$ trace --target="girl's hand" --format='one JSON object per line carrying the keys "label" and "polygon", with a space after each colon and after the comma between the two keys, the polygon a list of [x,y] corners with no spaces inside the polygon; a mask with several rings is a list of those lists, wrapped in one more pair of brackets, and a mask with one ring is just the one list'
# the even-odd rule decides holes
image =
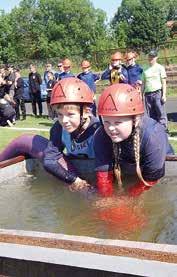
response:
{"label": "girl's hand", "polygon": [[87,183],[87,181],[83,180],[78,177],[77,177],[75,181],[76,182],[74,182],[70,185],[69,186],[69,190],[73,192],[82,190],[83,189],[87,187],[90,187],[90,184]]}

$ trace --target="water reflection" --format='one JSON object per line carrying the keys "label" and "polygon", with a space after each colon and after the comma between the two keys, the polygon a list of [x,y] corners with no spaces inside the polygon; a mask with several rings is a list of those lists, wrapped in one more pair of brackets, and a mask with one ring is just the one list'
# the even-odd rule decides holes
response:
{"label": "water reflection", "polygon": [[73,235],[91,236],[96,237],[114,239],[122,239],[144,241],[166,243],[177,243],[177,225],[176,221],[177,213],[177,187],[175,183],[175,178],[165,178],[156,186],[137,199],[121,199],[117,198],[117,204],[113,207],[105,207],[97,208],[93,204],[97,199],[89,200],[84,198],[76,193],[71,193],[54,178],[46,178],[46,175],[39,174],[38,176],[23,176],[11,181],[0,184],[0,227],[10,229],[18,229],[62,233]]}

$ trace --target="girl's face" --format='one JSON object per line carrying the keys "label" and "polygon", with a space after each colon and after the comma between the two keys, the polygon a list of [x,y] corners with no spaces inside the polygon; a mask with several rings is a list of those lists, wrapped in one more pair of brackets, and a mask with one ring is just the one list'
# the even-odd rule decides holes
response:
{"label": "girl's face", "polygon": [[57,108],[56,107],[56,111],[58,115],[58,120],[60,124],[61,124],[64,129],[70,133],[71,133],[77,129],[79,127],[80,123],[80,110],[79,106],[75,105],[62,105]]}
{"label": "girl's face", "polygon": [[108,136],[110,137],[113,142],[117,143],[122,141],[128,138],[130,135],[132,131],[133,125],[133,121],[132,117],[127,117],[129,116],[123,117],[117,117],[103,116],[103,120],[104,128]]}

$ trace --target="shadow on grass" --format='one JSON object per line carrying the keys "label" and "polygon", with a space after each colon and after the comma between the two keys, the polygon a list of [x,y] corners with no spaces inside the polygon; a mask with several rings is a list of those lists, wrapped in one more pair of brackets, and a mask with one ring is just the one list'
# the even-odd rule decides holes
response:
{"label": "shadow on grass", "polygon": [[177,112],[175,113],[169,113],[167,114],[168,120],[168,121],[173,122],[177,122]]}
{"label": "shadow on grass", "polygon": [[52,123],[49,122],[40,122],[37,124],[49,127],[50,127],[54,124],[51,122]]}

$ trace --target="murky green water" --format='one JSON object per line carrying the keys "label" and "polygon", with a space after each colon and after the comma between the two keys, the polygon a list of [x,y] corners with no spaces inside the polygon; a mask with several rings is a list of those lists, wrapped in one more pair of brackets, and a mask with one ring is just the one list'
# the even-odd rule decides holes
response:
{"label": "murky green water", "polygon": [[116,207],[98,208],[94,206],[96,199],[88,200],[76,193],[71,192],[61,185],[57,179],[53,178],[49,178],[44,175],[40,174],[37,176],[26,176],[17,178],[0,184],[0,228],[30,230],[37,231],[50,232],[98,237],[102,238],[134,240],[177,244],[177,226],[176,222],[177,214],[177,188],[175,178],[165,178],[155,187],[137,199],[133,200],[121,199],[117,198],[117,203]]}

